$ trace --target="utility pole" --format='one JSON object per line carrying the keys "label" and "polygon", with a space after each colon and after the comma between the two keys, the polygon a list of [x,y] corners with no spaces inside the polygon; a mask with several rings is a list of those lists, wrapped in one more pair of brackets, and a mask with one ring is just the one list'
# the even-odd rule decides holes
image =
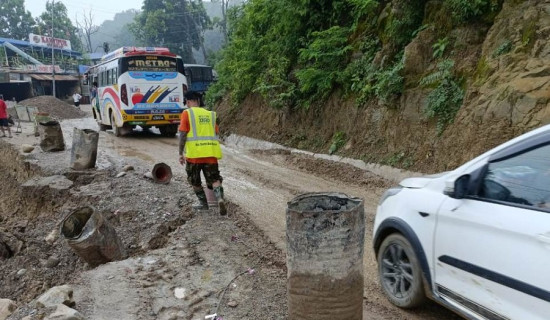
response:
{"label": "utility pole", "polygon": [[52,30],[51,34],[52,52],[52,96],[56,98],[55,78],[55,65],[54,48],[55,44],[54,37],[54,12],[55,0],[52,0],[52,15],[51,13],[52,19]]}

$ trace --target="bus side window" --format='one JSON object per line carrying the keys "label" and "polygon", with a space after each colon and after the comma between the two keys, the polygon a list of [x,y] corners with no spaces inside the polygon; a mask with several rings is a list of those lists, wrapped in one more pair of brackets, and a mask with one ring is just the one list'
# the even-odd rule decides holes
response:
{"label": "bus side window", "polygon": [[117,68],[114,68],[112,71],[112,84],[117,84]]}

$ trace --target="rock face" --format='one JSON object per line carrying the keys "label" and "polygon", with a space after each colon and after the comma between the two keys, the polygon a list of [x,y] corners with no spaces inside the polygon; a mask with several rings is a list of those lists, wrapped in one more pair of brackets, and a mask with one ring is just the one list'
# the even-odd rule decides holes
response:
{"label": "rock face", "polygon": [[[550,44],[547,40],[550,35],[550,3],[543,0],[523,1],[505,0],[502,8],[491,23],[486,19],[453,26],[448,12],[441,8],[441,1],[426,2],[423,25],[428,27],[420,31],[404,50],[404,65],[401,73],[405,82],[405,91],[392,105],[380,106],[375,102],[358,109],[353,98],[344,100],[341,92],[336,92],[322,107],[317,106],[306,111],[280,110],[269,108],[261,96],[252,94],[239,106],[239,112],[233,112],[229,102],[224,100],[217,110],[226,125],[222,130],[319,152],[327,153],[334,133],[341,131],[350,138],[341,154],[363,159],[367,162],[384,163],[423,172],[433,172],[449,170],[514,137],[550,122]],[[465,92],[463,103],[454,120],[438,135],[435,119],[428,119],[424,111],[427,97],[433,88],[424,88],[418,84],[422,78],[436,71],[437,64],[446,58],[454,61],[454,73]],[[434,45],[440,41],[448,43],[440,59],[434,57]]]}
{"label": "rock face", "polygon": [[4,320],[8,318],[17,308],[17,307],[14,301],[7,299],[0,299],[0,320]]}
{"label": "rock face", "polygon": [[45,293],[39,297],[36,303],[37,307],[42,308],[52,307],[61,304],[63,304],[69,307],[74,307],[75,303],[73,299],[73,288],[67,285],[62,285],[64,286],[59,286],[51,288]]}
{"label": "rock face", "polygon": [[48,316],[43,319],[45,320],[85,320],[84,316],[83,316],[77,311],[71,308],[70,308],[63,304],[59,304],[55,306],[56,308],[54,312]]}

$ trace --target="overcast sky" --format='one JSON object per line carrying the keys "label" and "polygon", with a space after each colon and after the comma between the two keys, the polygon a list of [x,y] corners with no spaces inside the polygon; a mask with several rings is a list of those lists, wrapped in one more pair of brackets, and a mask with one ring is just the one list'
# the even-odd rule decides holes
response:
{"label": "overcast sky", "polygon": [[[67,8],[69,17],[76,27],[75,18],[78,15],[81,20],[84,11],[88,12],[91,10],[94,17],[94,23],[100,25],[105,20],[112,20],[115,14],[130,9],[141,9],[143,1],[141,0],[55,0],[55,2],[63,2]],[[30,11],[33,17],[36,18],[45,11],[46,4],[47,0],[25,0],[25,8]]]}

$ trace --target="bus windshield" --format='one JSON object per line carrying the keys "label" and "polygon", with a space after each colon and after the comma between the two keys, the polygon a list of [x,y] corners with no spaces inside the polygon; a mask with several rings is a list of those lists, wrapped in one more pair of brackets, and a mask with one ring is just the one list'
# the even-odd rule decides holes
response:
{"label": "bus windshield", "polygon": [[183,73],[183,64],[180,59],[173,57],[162,56],[148,55],[142,56],[136,56],[124,57],[120,59],[120,73],[128,71],[168,72],[178,72]]}

